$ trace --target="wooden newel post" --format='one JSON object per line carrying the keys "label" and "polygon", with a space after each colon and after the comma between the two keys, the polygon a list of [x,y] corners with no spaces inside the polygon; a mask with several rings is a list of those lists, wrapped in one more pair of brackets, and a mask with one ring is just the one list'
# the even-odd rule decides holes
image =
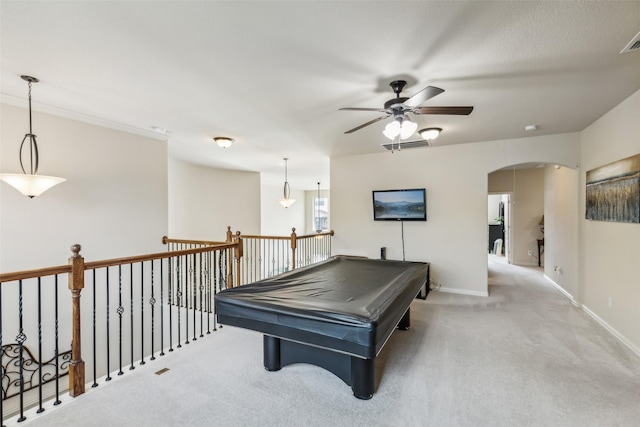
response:
{"label": "wooden newel post", "polygon": [[72,304],[72,352],[69,370],[69,394],[73,397],[79,396],[85,392],[85,365],[81,355],[81,309],[80,302],[81,292],[84,286],[84,258],[79,254],[81,247],[78,243],[70,247],[73,254],[69,261],[71,268],[71,272],[68,277],[68,286],[71,292]]}
{"label": "wooden newel post", "polygon": [[240,286],[241,276],[240,278],[241,264],[241,259],[243,255],[243,242],[240,231],[236,231],[236,240],[237,246],[235,251],[236,265],[236,286]]}
{"label": "wooden newel post", "polygon": [[295,232],[295,227],[292,228],[291,239],[292,260],[292,269],[293,271],[296,267],[296,256],[297,240],[297,236]]}

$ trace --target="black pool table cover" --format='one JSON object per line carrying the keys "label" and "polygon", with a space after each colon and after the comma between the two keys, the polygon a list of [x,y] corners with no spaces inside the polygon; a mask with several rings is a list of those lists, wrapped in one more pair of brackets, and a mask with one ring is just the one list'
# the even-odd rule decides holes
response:
{"label": "black pool table cover", "polygon": [[298,269],[264,280],[219,292],[215,297],[215,311],[219,323],[254,330],[271,336],[339,352],[366,359],[375,358],[427,280],[429,263],[383,260],[337,256],[326,261]]}

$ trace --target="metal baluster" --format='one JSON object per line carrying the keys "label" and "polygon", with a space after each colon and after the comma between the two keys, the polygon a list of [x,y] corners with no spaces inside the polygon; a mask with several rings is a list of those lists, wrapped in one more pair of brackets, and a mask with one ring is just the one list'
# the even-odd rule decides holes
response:
{"label": "metal baluster", "polygon": [[[199,285],[200,294],[199,292],[199,299],[200,321],[200,337],[203,337],[203,329],[204,325],[203,324],[204,319],[203,316],[203,293],[204,285],[203,280],[204,278],[203,274],[202,255],[202,251],[199,255],[199,268],[200,272]],[[194,327],[194,333],[195,331],[195,325]]]}
{"label": "metal baluster", "polygon": [[[212,259],[211,272],[213,283],[213,299],[215,302],[215,296],[218,290],[219,283],[217,271],[216,266],[216,257],[219,257],[219,252],[213,252],[212,255]],[[217,320],[215,316],[215,312],[213,313],[214,317],[213,330],[217,332]],[[213,311],[215,306],[209,306]]]}
{"label": "metal baluster", "polygon": [[207,334],[211,334],[211,283],[211,257],[215,252],[210,250],[206,255],[205,259],[206,277],[207,278],[205,292],[205,300],[207,316]]}
{"label": "metal baluster", "polygon": [[178,334],[177,341],[178,341],[177,348],[182,348],[181,339],[181,297],[182,293],[181,286],[181,256],[178,256],[177,259],[177,285],[176,283],[177,292],[176,296],[178,312],[177,327]]}
{"label": "metal baluster", "polygon": [[[220,254],[218,262],[219,274],[220,290],[225,289],[226,289],[225,280],[226,280],[222,270],[223,260],[224,256],[221,256],[225,253],[224,251]],[[221,287],[225,284],[224,288]]]}
{"label": "metal baluster", "polygon": [[197,284],[196,263],[197,257],[196,259],[196,254],[192,254],[192,273],[191,275],[193,283],[193,287],[192,291],[193,295],[192,311],[193,321],[193,336],[192,341],[197,341],[196,334],[196,325],[197,291]]}
{"label": "metal baluster", "polygon": [[173,329],[172,318],[172,299],[173,287],[172,289],[173,279],[172,260],[171,256],[168,260],[168,298],[169,320],[169,351],[172,352],[173,350],[172,341],[172,333]]}
{"label": "metal baluster", "polygon": [[122,319],[124,311],[124,307],[122,305],[122,273],[121,264],[118,267],[118,287],[119,301],[119,305],[117,309],[117,312],[119,316],[119,368],[118,375],[123,375],[122,366],[123,362],[122,347]]}
{"label": "metal baluster", "polygon": [[265,270],[265,266],[266,262],[262,262],[266,259],[266,240],[261,239],[260,242],[260,252],[261,256],[260,263],[261,271],[259,280],[260,279],[262,279],[266,277]]}
{"label": "metal baluster", "polygon": [[184,282],[185,296],[184,302],[185,316],[185,344],[189,344],[189,307],[191,303],[189,294],[190,288],[190,284],[192,280],[192,273],[193,269],[189,255],[185,255],[185,278]]}
{"label": "metal baluster", "polygon": [[[164,294],[164,272],[163,259],[160,259],[160,352],[160,356],[164,356]],[[170,258],[168,258],[169,272],[171,268]],[[170,273],[168,278],[170,284]],[[170,294],[170,288],[169,290],[169,296]],[[169,306],[170,309],[170,303]]]}
{"label": "metal baluster", "polygon": [[19,373],[20,391],[19,395],[20,417],[18,418],[18,422],[24,421],[26,418],[24,415],[24,376],[23,365],[24,361],[23,356],[23,345],[27,338],[24,333],[23,326],[23,281],[19,279],[19,332],[16,339],[19,345]]}
{"label": "metal baluster", "polygon": [[130,310],[130,360],[131,364],[129,370],[135,369],[134,364],[134,305],[133,288],[133,284],[134,280],[133,273],[134,263],[129,264],[130,274],[130,304],[129,302]]}
{"label": "metal baluster", "polygon": [[[156,301],[155,298],[155,291],[154,286],[155,285],[154,278],[155,280],[154,262],[155,261],[151,260],[150,269],[151,267],[151,294],[149,302],[151,307],[151,351],[152,351],[151,355],[150,360],[155,360],[155,308],[154,310]],[[162,263],[162,257],[159,262]]]}
{"label": "metal baluster", "polygon": [[42,306],[41,283],[41,279],[40,275],[37,279],[37,298],[38,302],[37,306],[38,312],[38,367],[39,375],[38,398],[39,406],[36,413],[40,413],[44,411],[44,409],[42,406],[43,400],[42,389],[43,385],[42,370],[43,365],[42,362],[43,358],[42,347]]}
{"label": "metal baluster", "polygon": [[291,252],[292,251],[288,250],[286,252],[286,263],[288,267],[288,269],[291,269],[291,260],[290,256]]}
{"label": "metal baluster", "polygon": [[141,320],[140,324],[141,328],[141,337],[140,341],[141,349],[141,354],[140,365],[144,365],[146,363],[144,359],[144,283],[144,262],[140,262],[140,275],[141,279],[140,284],[140,294],[141,298],[140,302],[141,314]]}
{"label": "metal baluster", "polygon": [[[110,288],[109,267],[106,267],[106,334],[107,366],[107,376],[106,381],[110,381],[112,379],[110,375],[111,372],[110,367],[110,301]],[[94,362],[95,364],[95,357]]]}
{"label": "metal baluster", "polygon": [[92,321],[93,335],[92,339],[93,351],[93,380],[92,388],[98,387],[97,378],[97,365],[96,361],[97,355],[97,335],[96,326],[97,322],[96,303],[96,269],[92,269],[92,287],[93,291],[92,304]]}

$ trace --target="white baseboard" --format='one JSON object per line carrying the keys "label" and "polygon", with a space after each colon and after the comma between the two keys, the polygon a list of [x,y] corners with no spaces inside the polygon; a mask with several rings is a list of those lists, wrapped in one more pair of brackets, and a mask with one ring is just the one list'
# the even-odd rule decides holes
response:
{"label": "white baseboard", "polygon": [[574,306],[580,308],[621,342],[637,355],[640,357],[640,348],[630,341],[623,335],[587,307],[577,302],[570,293],[569,293],[549,277],[543,274],[543,277],[548,281],[560,292],[569,299]]}
{"label": "white baseboard", "polygon": [[621,334],[614,328],[587,307],[582,304],[582,309],[589,315],[597,322],[624,344],[640,358],[640,348],[630,341],[624,336]]}
{"label": "white baseboard", "polygon": [[553,286],[566,297],[570,300],[573,305],[580,308],[580,304],[575,300],[573,296],[558,284],[545,274],[543,274],[543,277]]}
{"label": "white baseboard", "polygon": [[439,287],[434,290],[445,292],[459,294],[475,296],[488,297],[489,295],[488,291],[483,292],[479,291],[475,291],[459,289],[453,288]]}

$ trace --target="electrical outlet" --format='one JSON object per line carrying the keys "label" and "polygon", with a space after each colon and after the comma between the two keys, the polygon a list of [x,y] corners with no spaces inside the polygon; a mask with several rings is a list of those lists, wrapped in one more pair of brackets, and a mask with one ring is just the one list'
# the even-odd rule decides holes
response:
{"label": "electrical outlet", "polygon": [[528,251],[528,256],[533,256],[533,254],[531,250]]}

